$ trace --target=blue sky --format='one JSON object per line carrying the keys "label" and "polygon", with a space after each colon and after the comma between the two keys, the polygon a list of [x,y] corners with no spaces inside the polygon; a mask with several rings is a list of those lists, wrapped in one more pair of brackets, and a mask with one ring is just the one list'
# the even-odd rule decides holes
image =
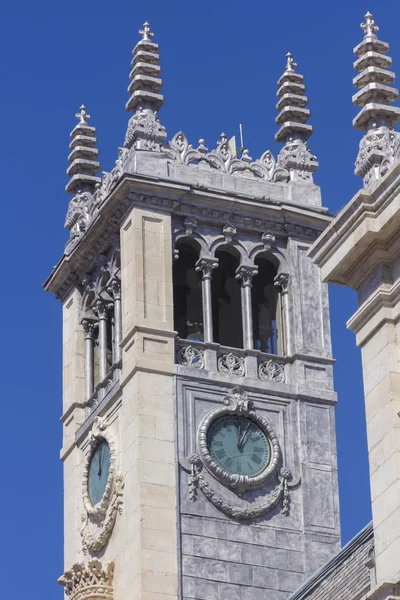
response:
{"label": "blue sky", "polygon": [[[124,109],[132,49],[138,38],[137,30],[148,19],[160,43],[166,104],[159,115],[171,138],[181,128],[194,145],[200,137],[212,148],[223,130],[229,137],[237,132],[239,120],[244,123],[245,143],[254,159],[269,147],[276,155],[279,149],[274,141],[275,125],[276,82],[284,70],[285,54],[290,50],[305,77],[315,133],[308,144],[321,163],[315,179],[322,187],[324,204],[335,214],[359,188],[362,182],[352,174],[360,135],[350,126],[357,109],[351,105],[353,48],[363,38],[359,25],[367,9],[374,13],[382,39],[390,43],[395,68],[400,67],[399,0],[339,1],[333,3],[313,0],[270,3],[264,1],[178,0],[134,3],[123,0],[111,4],[101,0],[57,2],[20,0],[1,8],[0,33],[2,222],[4,285],[2,297],[3,339],[0,352],[3,366],[1,455],[3,460],[2,492],[0,496],[2,593],[5,597],[47,600],[62,597],[55,580],[62,572],[62,469],[59,460],[61,437],[61,304],[41,290],[41,285],[60,256],[66,236],[63,224],[69,198],[65,192],[69,134],[76,121],[74,116],[81,103],[85,103],[97,129],[103,169],[111,170],[124,137],[128,116]],[[354,292],[333,287],[330,293],[336,388],[339,394],[337,427],[343,542],[347,541],[371,519],[360,356],[353,335],[344,325],[357,306]]]}

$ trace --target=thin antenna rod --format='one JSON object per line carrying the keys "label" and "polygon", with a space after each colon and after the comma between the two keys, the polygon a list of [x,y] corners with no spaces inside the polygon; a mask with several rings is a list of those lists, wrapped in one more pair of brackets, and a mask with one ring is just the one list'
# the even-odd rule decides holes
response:
{"label": "thin antenna rod", "polygon": [[241,149],[244,149],[243,135],[243,131],[242,122],[239,123],[240,140],[241,145]]}

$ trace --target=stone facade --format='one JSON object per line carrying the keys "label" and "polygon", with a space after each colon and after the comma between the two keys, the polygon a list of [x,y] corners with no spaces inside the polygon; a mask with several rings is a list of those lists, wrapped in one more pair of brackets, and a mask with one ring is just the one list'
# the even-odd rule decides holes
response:
{"label": "stone facade", "polygon": [[[286,598],[339,550],[340,540],[333,382],[327,286],[307,253],[331,220],[312,177],[319,163],[306,144],[312,133],[304,84],[291,55],[278,85],[278,139],[283,145],[277,160],[268,150],[254,161],[246,149],[234,154],[224,133],[210,152],[202,139],[194,149],[181,131],[169,139],[157,113],[162,105],[159,49],[146,22],[133,55],[127,108],[132,114],[114,169],[99,179],[95,132],[84,106],[77,115],[79,123],[72,133],[68,191],[73,194],[65,223],[71,234],[63,255],[44,286],[64,304],[63,450],[65,497],[65,572],[60,581],[71,598],[97,598],[102,585],[104,598],[116,600],[230,599]],[[271,458],[267,468],[254,478],[215,471],[202,453],[206,420],[214,413],[244,415],[268,432]],[[193,328],[186,336],[179,333],[177,264],[186,251],[196,255],[190,278],[200,297],[201,332],[193,333],[200,322],[186,318],[184,325]],[[217,322],[216,275],[222,263],[221,251],[235,268],[230,277],[236,300],[222,331],[227,335],[234,329],[239,343],[223,343]],[[101,442],[109,448],[109,468],[102,497],[92,503],[89,482],[93,455]],[[272,273],[268,292],[276,305],[273,320],[271,304],[254,304],[261,269]],[[257,309],[277,325],[268,334]]]}
{"label": "stone facade", "polygon": [[374,551],[374,577],[368,599],[400,598],[400,505],[399,501],[400,471],[400,450],[399,335],[400,301],[398,292],[400,281],[399,227],[400,223],[400,170],[398,150],[398,133],[393,130],[400,117],[400,108],[389,106],[398,98],[398,91],[390,87],[396,75],[388,69],[392,62],[386,55],[390,45],[377,39],[378,28],[369,12],[362,26],[365,33],[364,40],[353,50],[358,58],[353,66],[361,73],[354,80],[355,85],[362,88],[353,98],[354,103],[362,108],[353,123],[356,128],[365,130],[356,164],[356,173],[363,176],[364,189],[357,193],[327,228],[310,250],[309,255],[319,267],[324,281],[348,286],[358,291],[359,308],[349,321],[347,326],[355,333],[362,355],[373,521]]}

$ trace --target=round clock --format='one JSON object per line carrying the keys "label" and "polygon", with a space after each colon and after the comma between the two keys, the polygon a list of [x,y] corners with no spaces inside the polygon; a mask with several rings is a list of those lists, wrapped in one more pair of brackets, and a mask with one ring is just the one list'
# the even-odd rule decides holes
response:
{"label": "round clock", "polygon": [[106,440],[101,440],[96,446],[91,456],[89,465],[88,478],[88,490],[89,498],[93,506],[100,502],[104,495],[106,490],[110,469],[110,447]]}
{"label": "round clock", "polygon": [[236,490],[239,494],[263,487],[276,473],[281,460],[281,452],[278,439],[270,423],[253,406],[244,390],[236,388],[224,400],[224,405],[217,408],[205,415],[200,424],[197,435],[197,445],[200,459],[209,472],[224,485]]}
{"label": "round clock", "polygon": [[251,477],[257,476],[268,466],[271,456],[270,444],[266,433],[256,422],[242,416],[228,415],[214,420],[207,432],[207,445],[211,457],[220,468],[230,474],[245,475]]}

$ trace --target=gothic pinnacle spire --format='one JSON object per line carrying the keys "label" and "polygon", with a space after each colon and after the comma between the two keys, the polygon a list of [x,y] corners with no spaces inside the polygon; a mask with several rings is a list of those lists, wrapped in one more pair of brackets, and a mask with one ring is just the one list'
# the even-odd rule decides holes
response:
{"label": "gothic pinnacle spire", "polygon": [[306,108],[309,99],[305,96],[304,76],[295,72],[297,65],[292,55],[289,51],[286,55],[286,68],[278,83],[278,90],[277,95],[279,99],[276,107],[279,113],[275,121],[280,127],[275,136],[275,140],[284,144],[278,159],[281,165],[288,169],[292,180],[298,180],[304,182],[308,180],[312,181],[312,175],[318,166],[316,158],[312,155],[306,146],[306,142],[313,132],[312,126],[307,123],[311,115],[310,110]]}
{"label": "gothic pinnacle spire", "polygon": [[72,131],[70,135],[72,139],[69,147],[71,151],[68,157],[70,165],[67,170],[67,174],[70,178],[66,187],[66,191],[74,194],[85,191],[93,191],[96,184],[102,180],[96,175],[100,169],[100,163],[97,161],[99,152],[96,147],[97,141],[95,135],[97,130],[86,122],[91,118],[82,104],[79,110],[75,115],[79,122]]}
{"label": "gothic pinnacle spire", "polygon": [[128,112],[134,113],[129,122],[128,129],[126,134],[124,146],[128,148],[142,149],[155,151],[160,150],[160,145],[166,138],[165,128],[160,123],[156,113],[164,103],[164,98],[160,91],[162,86],[159,50],[159,45],[152,41],[154,34],[150,29],[149,23],[145,22],[139,32],[141,38],[133,50],[132,69],[129,77],[131,81],[128,90],[130,97],[126,105]]}
{"label": "gothic pinnacle spire", "polygon": [[379,29],[375,22],[372,14],[368,12],[365,16],[365,21],[360,25],[364,32],[364,40],[354,48],[354,53],[357,59],[354,63],[354,69],[360,73],[352,80],[355,87],[360,89],[352,98],[353,104],[362,108],[352,122],[356,129],[366,131],[362,139],[356,163],[355,173],[363,178],[365,188],[372,187],[388,169],[395,160],[393,153],[393,148],[398,145],[393,143],[395,137],[400,135],[393,131],[395,126],[400,120],[400,108],[391,106],[399,97],[399,91],[391,86],[395,80],[395,73],[388,69],[392,66],[392,59],[386,55],[390,49],[388,44],[378,39],[376,34]]}

